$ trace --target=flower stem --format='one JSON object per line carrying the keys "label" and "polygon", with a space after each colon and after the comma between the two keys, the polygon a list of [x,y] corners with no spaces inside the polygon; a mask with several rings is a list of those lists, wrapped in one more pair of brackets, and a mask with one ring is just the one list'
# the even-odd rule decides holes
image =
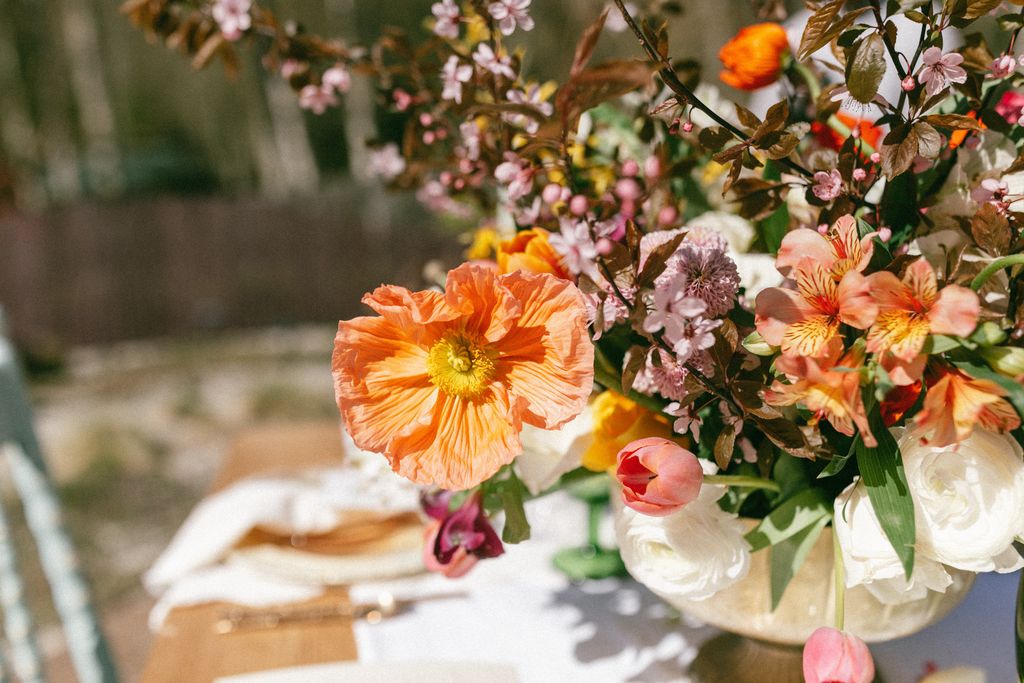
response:
{"label": "flower stem", "polygon": [[982,287],[987,280],[1001,270],[1016,265],[1024,265],[1024,254],[1014,254],[999,258],[994,261],[984,268],[974,279],[971,283],[971,289],[977,291]]}
{"label": "flower stem", "polygon": [[833,524],[834,575],[835,607],[835,628],[841,631],[844,627],[845,615],[845,590],[846,592],[844,564],[838,537]]}
{"label": "flower stem", "polygon": [[710,484],[715,484],[745,488],[750,488],[767,490],[777,492],[781,490],[778,484],[774,481],[757,477],[737,475],[722,475],[704,475],[703,481]]}

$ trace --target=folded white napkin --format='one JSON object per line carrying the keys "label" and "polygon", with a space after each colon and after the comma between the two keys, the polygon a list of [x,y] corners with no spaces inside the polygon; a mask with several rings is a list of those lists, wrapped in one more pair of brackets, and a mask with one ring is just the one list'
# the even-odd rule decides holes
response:
{"label": "folded white napkin", "polygon": [[388,513],[419,510],[419,493],[415,486],[393,474],[382,457],[360,451],[349,441],[346,445],[346,460],[343,466],[285,476],[245,479],[205,499],[195,507],[163,553],[142,579],[146,589],[160,600],[151,617],[151,625],[158,627],[172,606],[220,600],[255,606],[278,604],[311,598],[323,591],[322,587],[290,582],[260,573],[256,569],[220,564],[240,539],[257,526],[285,535],[325,533],[342,524],[347,511],[373,509]]}

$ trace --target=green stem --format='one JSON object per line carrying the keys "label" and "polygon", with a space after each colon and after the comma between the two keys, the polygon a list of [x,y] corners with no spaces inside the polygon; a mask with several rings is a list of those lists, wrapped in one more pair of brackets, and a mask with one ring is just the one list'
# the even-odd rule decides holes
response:
{"label": "green stem", "polygon": [[844,564],[838,536],[833,525],[834,574],[835,608],[835,628],[842,631],[844,627],[845,615],[845,590],[846,592]]}
{"label": "green stem", "polygon": [[971,283],[971,289],[978,292],[987,280],[1001,270],[1017,265],[1024,265],[1024,254],[1013,254],[997,259],[984,268],[974,279]]}
{"label": "green stem", "polygon": [[597,549],[601,548],[600,541],[600,523],[602,519],[605,505],[603,502],[587,501],[588,511],[588,544]]}
{"label": "green stem", "polygon": [[704,475],[703,481],[710,484],[717,484],[745,488],[763,489],[775,492],[780,492],[780,486],[774,481],[757,477],[737,475]]}

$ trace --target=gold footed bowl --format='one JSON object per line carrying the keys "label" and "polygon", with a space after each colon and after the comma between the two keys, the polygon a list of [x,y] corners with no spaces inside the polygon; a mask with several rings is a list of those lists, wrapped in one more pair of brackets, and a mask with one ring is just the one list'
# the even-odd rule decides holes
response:
{"label": "gold footed bowl", "polygon": [[[802,646],[815,629],[834,624],[833,529],[825,528],[798,573],[794,576],[776,610],[771,611],[770,552],[763,551],[752,554],[750,571],[743,580],[703,601],[668,599],[669,603],[685,613],[726,632],[704,643],[691,668],[690,676],[701,683],[802,683]],[[887,641],[911,635],[940,620],[961,602],[973,585],[975,574],[947,568],[954,581],[944,593],[930,592],[923,598],[899,605],[888,605],[881,602],[861,585],[847,590],[845,602],[845,629],[870,643]]]}

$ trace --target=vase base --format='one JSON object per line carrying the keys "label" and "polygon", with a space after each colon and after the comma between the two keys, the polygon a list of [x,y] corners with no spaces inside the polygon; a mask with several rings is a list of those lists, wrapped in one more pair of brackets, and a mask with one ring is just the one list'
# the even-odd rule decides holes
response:
{"label": "vase base", "polygon": [[788,646],[762,642],[731,634],[724,634],[713,638],[703,644],[689,671],[694,683],[803,683],[802,664],[802,648],[798,646]]}

